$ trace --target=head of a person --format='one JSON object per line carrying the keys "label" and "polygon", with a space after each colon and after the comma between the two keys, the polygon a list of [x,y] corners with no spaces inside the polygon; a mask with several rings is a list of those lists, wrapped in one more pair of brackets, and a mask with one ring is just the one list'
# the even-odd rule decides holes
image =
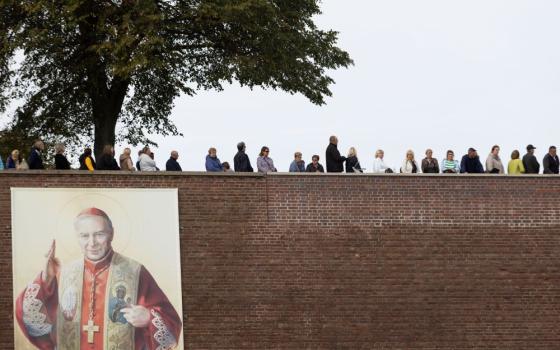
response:
{"label": "head of a person", "polygon": [[138,154],[145,154],[149,156],[151,152],[151,150],[149,146],[145,146],[141,151],[142,152]]}
{"label": "head of a person", "polygon": [[527,153],[531,155],[534,154],[534,150],[537,148],[535,147],[531,144],[530,144],[526,147]]}
{"label": "head of a person", "polygon": [[85,258],[91,261],[98,261],[102,259],[111,251],[114,232],[112,222],[106,213],[100,209],[91,207],[80,212],[74,221],[74,228],[78,241],[80,247]]}
{"label": "head of a person", "polygon": [[212,147],[210,149],[209,147],[208,154],[209,156],[214,158],[215,156],[216,158],[217,152],[216,148]]}
{"label": "head of a person", "polygon": [[469,158],[473,159],[477,157],[477,153],[476,149],[472,148],[469,148],[468,153],[467,153]]}
{"label": "head of a person", "polygon": [[414,152],[412,150],[408,150],[406,153],[406,160],[411,161],[415,160],[414,159]]}
{"label": "head of a person", "polygon": [[519,159],[520,155],[519,151],[518,150],[514,150],[511,155],[511,159]]}
{"label": "head of a person", "polygon": [[384,151],[380,149],[378,150],[377,150],[375,154],[375,158],[383,159],[384,155]]}
{"label": "head of a person", "polygon": [[179,158],[179,155],[177,151],[173,150],[170,155],[170,157],[176,160]]}
{"label": "head of a person", "polygon": [[124,149],[123,152],[124,155],[129,156],[131,155],[131,149],[127,147],[127,148]]}
{"label": "head of a person", "polygon": [[88,147],[87,146],[84,150],[84,155],[89,156],[93,155],[92,154],[92,149]]}
{"label": "head of a person", "polygon": [[494,145],[491,150],[491,154],[497,156],[499,154],[500,148],[498,145]]}
{"label": "head of a person", "polygon": [[237,145],[238,152],[239,151],[245,151],[246,147],[245,143],[243,142],[239,142]]}
{"label": "head of a person", "polygon": [[65,152],[65,148],[64,144],[60,143],[57,143],[55,146],[55,153],[58,154],[63,154]]}
{"label": "head of a person", "polygon": [[302,153],[300,152],[295,152],[294,155],[294,160],[298,162],[302,160]]}
{"label": "head of a person", "polygon": [[116,288],[116,295],[118,299],[120,299],[124,300],[124,298],[126,295],[126,287],[122,285],[121,285]]}
{"label": "head of a person", "polygon": [[549,154],[552,156],[556,156],[557,152],[557,150],[555,146],[550,146],[549,149]]}
{"label": "head of a person", "polygon": [[452,150],[448,150],[446,154],[446,157],[448,161],[453,161],[454,159],[454,152]]}
{"label": "head of a person", "polygon": [[226,171],[230,170],[230,166],[228,162],[227,161],[222,163],[222,168],[223,166],[224,171]]}
{"label": "head of a person", "polygon": [[154,152],[150,152],[149,155],[152,160],[156,159],[155,158],[155,156]]}
{"label": "head of a person", "polygon": [[337,145],[338,143],[338,138],[336,136],[332,135],[331,137],[330,135],[329,142],[332,144]]}
{"label": "head of a person", "polygon": [[45,149],[45,146],[43,141],[41,140],[36,140],[33,145],[34,148],[39,150],[42,151]]}
{"label": "head of a person", "polygon": [[263,146],[261,149],[260,154],[258,154],[262,157],[267,157],[269,155],[270,151],[268,147],[267,146]]}
{"label": "head of a person", "polygon": [[105,145],[103,149],[103,155],[108,155],[113,156],[114,154],[114,150],[113,146],[108,144],[109,145]]}
{"label": "head of a person", "polygon": [[320,159],[319,155],[313,155],[312,158],[312,163],[316,166],[318,163]]}
{"label": "head of a person", "polygon": [[427,149],[425,153],[426,157],[426,158],[431,159],[433,154],[433,153],[432,149]]}
{"label": "head of a person", "polygon": [[14,149],[11,153],[12,160],[15,160],[13,161],[19,160],[20,156],[20,153],[18,149]]}
{"label": "head of a person", "polygon": [[357,157],[357,152],[355,148],[356,147],[350,147],[348,153],[347,157]]}

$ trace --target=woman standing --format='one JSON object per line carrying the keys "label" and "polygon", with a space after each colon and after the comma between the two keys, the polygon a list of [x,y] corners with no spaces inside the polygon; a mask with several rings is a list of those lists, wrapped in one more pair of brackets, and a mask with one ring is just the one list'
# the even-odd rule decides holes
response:
{"label": "woman standing", "polygon": [[6,163],[6,169],[21,169],[22,164],[23,160],[22,156],[20,154],[19,150],[16,149],[11,152],[10,156],[8,156]]}
{"label": "woman standing", "polygon": [[363,173],[361,166],[357,157],[357,152],[355,148],[351,147],[348,152],[348,153],[345,166],[346,166],[346,173]]}
{"label": "woman standing", "polygon": [[458,161],[454,159],[454,153],[452,150],[448,150],[446,155],[446,159],[442,160],[441,165],[442,174],[443,173],[453,173],[457,174],[460,173],[460,166]]}
{"label": "woman standing", "polygon": [[212,147],[211,147],[208,152],[205,162],[205,167],[208,172],[223,172],[224,170],[221,162],[217,156],[217,152],[216,148]]}
{"label": "woman standing", "polygon": [[432,159],[433,152],[431,149],[427,149],[425,153],[426,157],[422,160],[422,172],[425,173],[440,173],[439,166],[437,159],[433,158]]}
{"label": "woman standing", "polygon": [[103,152],[97,163],[97,170],[120,170],[120,168],[117,163],[117,162],[114,157],[114,149],[112,145],[105,145],[103,149]]}
{"label": "woman standing", "polygon": [[503,165],[499,156],[500,147],[496,145],[494,147],[493,145],[491,152],[488,157],[486,161],[486,172],[488,173],[499,174],[503,174],[505,173]]}
{"label": "woman standing", "polygon": [[136,169],[131,158],[131,149],[129,148],[125,148],[119,158],[119,159],[121,170],[126,171],[135,171]]}
{"label": "woman standing", "polygon": [[269,156],[269,152],[270,154],[269,148],[265,146],[261,147],[261,151],[257,160],[257,167],[259,172],[264,173],[273,172],[277,172],[277,170],[274,165],[273,161]]}
{"label": "woman standing", "polygon": [[508,164],[508,174],[524,174],[525,172],[525,168],[521,160],[519,159],[520,155],[518,150],[514,150],[511,155],[511,159]]}
{"label": "woman standing", "polygon": [[401,173],[420,173],[421,171],[419,168],[417,163],[414,158],[414,153],[412,150],[408,150],[406,154],[406,156],[405,160],[404,160],[400,170]]}
{"label": "woman standing", "polygon": [[380,149],[376,151],[375,155],[375,159],[373,165],[373,173],[391,173],[393,172],[385,163],[383,159],[384,157],[384,151]]}
{"label": "woman standing", "polygon": [[60,143],[55,145],[55,169],[60,170],[69,170],[70,168],[70,163],[67,159],[64,154],[65,150],[65,146]]}

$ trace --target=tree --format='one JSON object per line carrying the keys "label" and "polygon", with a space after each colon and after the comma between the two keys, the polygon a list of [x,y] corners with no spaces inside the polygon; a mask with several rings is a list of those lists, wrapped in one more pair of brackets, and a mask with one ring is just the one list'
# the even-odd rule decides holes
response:
{"label": "tree", "polygon": [[[333,81],[327,70],[350,66],[352,61],[347,53],[336,46],[338,32],[319,30],[313,21],[313,16],[320,14],[319,0],[0,0],[0,90],[0,112],[9,102],[23,101],[13,117],[13,125],[20,123],[34,126],[27,134],[61,135],[67,143],[94,138],[95,153],[99,154],[105,144],[125,141],[134,145],[149,142],[148,133],[177,135],[178,131],[169,118],[175,98],[181,94],[193,95],[200,89],[221,90],[225,83],[239,82],[241,86],[280,89],[292,94],[301,93],[313,103],[322,105]],[[116,139],[115,130],[119,124],[124,132]]]}

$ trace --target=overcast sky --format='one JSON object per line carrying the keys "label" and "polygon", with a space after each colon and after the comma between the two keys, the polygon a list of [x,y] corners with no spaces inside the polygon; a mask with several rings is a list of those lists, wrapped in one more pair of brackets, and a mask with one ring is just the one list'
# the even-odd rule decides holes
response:
{"label": "overcast sky", "polygon": [[183,170],[204,170],[204,160],[209,146],[217,147],[219,160],[232,162],[238,141],[245,141],[254,167],[261,146],[266,145],[279,171],[287,171],[295,151],[301,151],[307,164],[313,154],[320,154],[322,164],[329,136],[333,134],[339,137],[339,148],[344,155],[352,145],[356,147],[362,166],[371,171],[375,149],[385,149],[385,158],[391,166],[400,166],[407,149],[414,149],[418,160],[422,158],[427,147],[433,148],[439,160],[447,149],[453,149],[459,157],[471,146],[476,147],[484,161],[493,144],[501,145],[503,159],[508,161],[512,150],[519,149],[523,155],[527,143],[534,143],[539,161],[550,144],[560,144],[557,122],[560,110],[560,48],[558,44],[560,0],[345,0],[323,0],[323,14],[316,20],[320,27],[340,31],[339,45],[350,53],[356,66],[332,73],[337,83],[332,88],[334,94],[322,108],[314,105],[301,96],[275,91],[253,90],[231,86],[220,92],[200,92],[197,96],[177,98],[172,118],[185,137],[155,137],[160,146],[155,150],[157,163],[162,169],[171,149],[178,149]]}

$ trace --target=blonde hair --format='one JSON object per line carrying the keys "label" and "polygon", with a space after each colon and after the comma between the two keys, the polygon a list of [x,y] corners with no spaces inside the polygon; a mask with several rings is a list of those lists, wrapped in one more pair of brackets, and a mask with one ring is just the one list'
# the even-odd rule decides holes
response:
{"label": "blonde hair", "polygon": [[380,153],[381,154],[384,154],[384,151],[380,149],[378,149],[375,153],[375,158],[379,158]]}
{"label": "blonde hair", "polygon": [[357,156],[357,152],[355,148],[354,147],[350,147],[350,149],[349,149],[347,157],[353,157]]}
{"label": "blonde hair", "polygon": [[64,144],[60,143],[57,143],[55,146],[55,150],[56,154],[62,154],[64,152],[65,148]]}

